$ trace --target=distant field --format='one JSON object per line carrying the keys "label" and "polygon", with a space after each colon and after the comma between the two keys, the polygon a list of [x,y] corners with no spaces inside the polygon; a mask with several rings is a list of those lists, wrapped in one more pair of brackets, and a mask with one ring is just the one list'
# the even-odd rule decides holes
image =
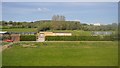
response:
{"label": "distant field", "polygon": [[[72,33],[73,36],[91,36],[92,35],[92,31],[88,31],[78,30],[50,30],[48,31],[57,32],[68,32]],[[15,32],[37,32],[37,28],[12,28],[8,29],[2,29],[2,31]],[[114,33],[116,31],[111,31]]]}
{"label": "distant field", "polygon": [[11,28],[9,29],[2,29],[2,31],[15,32],[37,32],[37,29],[35,28]]}
{"label": "distant field", "polygon": [[58,32],[68,32],[72,33],[73,36],[91,36],[92,32],[93,31],[89,31],[77,30],[51,30],[49,31]]}
{"label": "distant field", "polygon": [[[14,44],[12,48],[7,49],[4,51],[3,52],[3,63],[2,61],[3,66],[117,66],[118,62],[118,47],[117,42],[113,41],[115,42],[109,41],[108,43],[107,41],[101,42],[91,42],[87,41],[89,42],[45,42],[46,44],[35,42],[22,42]],[[37,48],[33,48],[29,47],[28,48],[24,48],[21,46],[16,46],[18,45],[29,45],[38,46]]]}
{"label": "distant field", "polygon": [[[73,36],[91,36],[93,31],[89,31],[77,30],[51,30],[49,31],[56,32],[68,32],[72,33]],[[114,31],[109,31],[114,33],[116,32]],[[107,30],[107,32],[108,32],[108,31]]]}
{"label": "distant field", "polygon": [[[73,34],[71,35],[78,36],[90,36],[91,35],[91,31],[87,31],[77,30],[55,30],[52,32],[71,32]],[[13,28],[9,29],[2,29],[3,31],[14,32],[37,32],[37,28]],[[51,29],[50,31],[52,31]]]}

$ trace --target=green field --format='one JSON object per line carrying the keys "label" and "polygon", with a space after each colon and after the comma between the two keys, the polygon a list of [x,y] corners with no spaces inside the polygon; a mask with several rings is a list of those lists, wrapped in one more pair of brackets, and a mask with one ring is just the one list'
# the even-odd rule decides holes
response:
{"label": "green field", "polygon": [[[49,32],[53,31],[51,32],[68,32],[72,33],[73,36],[91,36],[92,35],[92,31],[88,31],[78,30],[48,30],[47,32],[51,31]],[[15,32],[37,32],[37,28],[12,28],[8,29],[2,29],[2,31]],[[115,32],[116,31],[112,31],[114,34]],[[110,31],[110,32],[111,32],[111,31]]]}
{"label": "green field", "polygon": [[[41,43],[37,42],[25,42],[15,43],[12,48],[9,48],[3,51],[3,63],[2,61],[3,66],[117,66],[118,64],[118,47],[117,42],[113,41],[115,42],[109,41],[108,43],[107,41],[101,42],[97,41],[99,42],[92,41],[94,42],[85,41],[87,42],[79,42],[75,41],[77,42],[45,42],[46,44]],[[24,48],[21,46],[17,46],[20,45],[28,45],[37,46],[36,48],[28,47],[29,48]]]}
{"label": "green field", "polygon": [[[87,31],[77,30],[51,30],[49,31],[56,32],[71,32],[73,36],[91,36],[91,31]],[[37,28],[12,28],[8,29],[2,29],[2,31],[15,32],[37,32]]]}
{"label": "green field", "polygon": [[15,32],[37,32],[37,29],[35,28],[11,28],[9,29],[2,29],[2,31]]}
{"label": "green field", "polygon": [[[72,33],[73,36],[92,36],[92,32],[93,32],[95,31],[90,31],[78,30],[50,30],[48,31],[55,32],[68,32]],[[107,31],[108,32],[113,32],[114,35],[115,33],[115,31]],[[98,30],[97,32],[99,32]],[[100,30],[100,32],[101,32],[101,31]],[[103,32],[103,31],[102,30],[102,32]],[[106,31],[105,31],[105,32],[106,32]]]}

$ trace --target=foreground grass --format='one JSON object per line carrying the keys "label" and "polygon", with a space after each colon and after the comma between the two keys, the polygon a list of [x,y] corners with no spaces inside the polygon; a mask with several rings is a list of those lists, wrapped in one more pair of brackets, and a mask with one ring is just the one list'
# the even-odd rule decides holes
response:
{"label": "foreground grass", "polygon": [[0,51],[0,67],[2,67],[2,53]]}
{"label": "foreground grass", "polygon": [[[117,42],[45,42],[46,44],[35,42],[25,43],[25,42],[23,43],[17,43],[11,48],[7,49],[4,51],[3,52],[3,66],[117,66],[118,60],[118,49]],[[33,48],[29,47],[28,48],[24,48],[21,46],[16,46],[18,45],[31,45],[38,46],[37,48]]]}

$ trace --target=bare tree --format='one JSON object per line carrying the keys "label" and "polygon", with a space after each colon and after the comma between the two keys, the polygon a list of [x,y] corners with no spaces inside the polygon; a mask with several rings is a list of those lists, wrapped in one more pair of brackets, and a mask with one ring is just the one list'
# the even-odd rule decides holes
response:
{"label": "bare tree", "polygon": [[65,16],[59,15],[53,15],[52,20],[55,21],[65,21]]}

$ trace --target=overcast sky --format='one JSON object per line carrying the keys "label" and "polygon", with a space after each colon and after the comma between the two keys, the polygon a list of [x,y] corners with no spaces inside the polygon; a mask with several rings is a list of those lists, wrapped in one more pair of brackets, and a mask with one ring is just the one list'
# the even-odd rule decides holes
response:
{"label": "overcast sky", "polygon": [[66,18],[66,20],[78,20],[82,23],[99,23],[104,24],[113,23],[118,21],[117,14],[118,16],[118,3],[116,2],[3,2],[2,5],[2,20],[9,21],[28,21],[45,20],[49,20],[53,17],[52,16],[57,14],[60,15],[64,15]]}

